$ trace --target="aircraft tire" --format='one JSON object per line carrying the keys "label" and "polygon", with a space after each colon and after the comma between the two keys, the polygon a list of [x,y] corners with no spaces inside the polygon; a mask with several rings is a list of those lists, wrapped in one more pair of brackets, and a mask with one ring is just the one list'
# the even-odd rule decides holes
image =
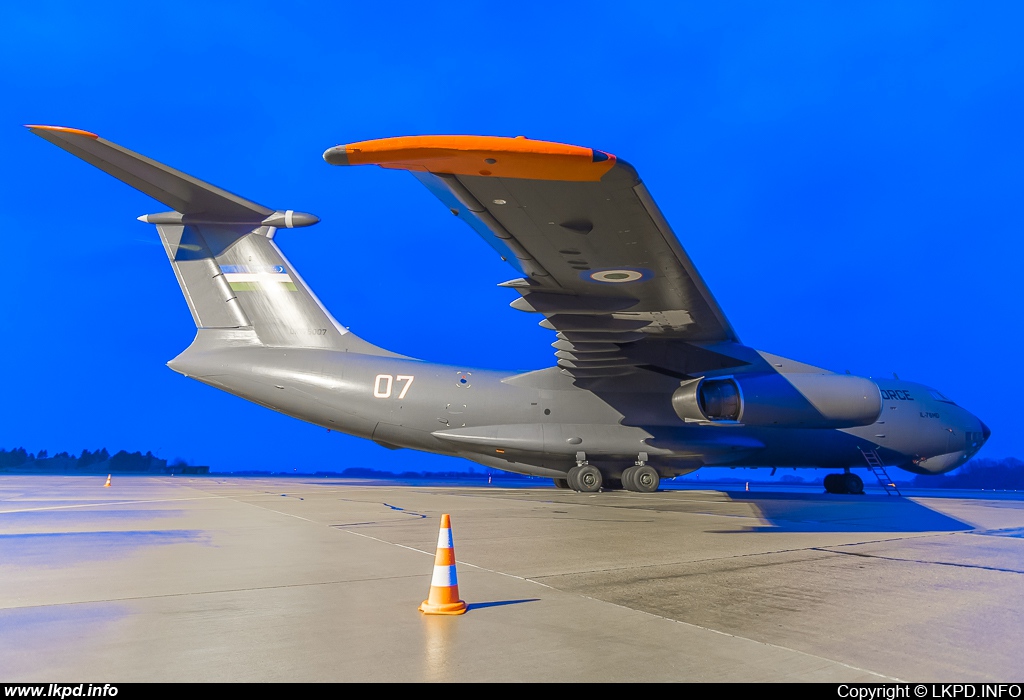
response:
{"label": "aircraft tire", "polygon": [[660,486],[660,477],[657,471],[649,465],[637,466],[631,480],[636,487],[636,491],[643,493],[652,493],[657,491]]}
{"label": "aircraft tire", "polygon": [[569,489],[568,480],[565,478],[553,478],[554,486],[559,489]]}
{"label": "aircraft tire", "polygon": [[827,474],[823,480],[823,487],[827,493],[836,494],[841,493],[839,486],[835,483],[840,475],[836,474]]}
{"label": "aircraft tire", "polygon": [[574,480],[579,487],[577,490],[584,493],[595,493],[601,490],[603,479],[601,472],[597,468],[592,465],[585,465],[581,467],[576,467],[577,471]]}
{"label": "aircraft tire", "polygon": [[850,493],[847,489],[847,484],[845,478],[847,474],[829,474],[824,477],[823,484],[826,492],[833,494],[846,494]]}
{"label": "aircraft tire", "polygon": [[864,495],[864,485],[862,479],[857,475],[853,473],[846,473],[842,475],[843,485],[846,493],[856,495]]}
{"label": "aircraft tire", "polygon": [[634,492],[638,490],[633,480],[636,469],[634,465],[624,470],[621,476],[621,483],[625,489]]}
{"label": "aircraft tire", "polygon": [[577,492],[583,491],[577,480],[577,477],[581,469],[579,466],[571,467],[567,473],[566,480],[568,488]]}

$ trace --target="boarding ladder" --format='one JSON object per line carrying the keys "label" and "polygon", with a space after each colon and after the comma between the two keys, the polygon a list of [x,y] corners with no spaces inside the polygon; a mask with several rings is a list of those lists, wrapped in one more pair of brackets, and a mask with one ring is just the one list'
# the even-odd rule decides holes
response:
{"label": "boarding ladder", "polygon": [[888,474],[876,450],[874,449],[860,449],[869,469],[874,475],[882,487],[888,495],[902,495],[895,483]]}

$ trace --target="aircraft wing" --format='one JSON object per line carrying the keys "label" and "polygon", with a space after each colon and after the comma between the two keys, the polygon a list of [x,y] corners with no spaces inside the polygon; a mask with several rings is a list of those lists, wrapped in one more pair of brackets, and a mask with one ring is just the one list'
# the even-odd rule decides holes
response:
{"label": "aircraft wing", "polygon": [[409,136],[366,141],[331,148],[323,156],[333,165],[375,165],[410,171],[459,217],[464,220],[524,276],[502,284],[516,289],[523,296],[512,303],[513,308],[544,315],[541,325],[558,331],[558,364],[576,377],[600,377],[628,373],[650,361],[638,358],[667,358],[672,347],[738,341],[733,329],[632,166],[615,156],[593,149],[523,138],[468,136]]}

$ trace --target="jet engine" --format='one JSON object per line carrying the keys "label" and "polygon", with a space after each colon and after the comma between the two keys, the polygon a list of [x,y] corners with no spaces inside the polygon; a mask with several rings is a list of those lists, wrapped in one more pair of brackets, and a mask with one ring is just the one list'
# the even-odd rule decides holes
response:
{"label": "jet engine", "polygon": [[882,406],[880,391],[874,381],[850,375],[801,373],[797,374],[766,373],[723,377],[701,378],[684,381],[671,397],[674,412],[684,420],[706,422],[736,422],[755,426],[809,428],[845,428],[872,424],[878,419]]}

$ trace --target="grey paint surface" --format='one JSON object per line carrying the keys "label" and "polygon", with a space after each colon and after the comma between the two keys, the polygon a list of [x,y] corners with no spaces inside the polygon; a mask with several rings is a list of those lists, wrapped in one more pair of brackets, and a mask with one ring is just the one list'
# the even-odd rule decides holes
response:
{"label": "grey paint surface", "polygon": [[[424,487],[309,480],[119,477],[105,490],[104,477],[6,476],[0,483],[0,627],[0,676],[9,681],[397,681],[547,680],[552,681],[794,681],[877,682],[885,677],[916,681],[1005,681],[1017,678],[1024,620],[1018,603],[1024,555],[1024,503],[995,496],[948,498],[670,490],[654,494],[609,493],[596,496],[549,489]],[[423,616],[416,608],[428,593],[440,513],[451,513],[461,595],[471,610],[458,618]]]}
{"label": "grey paint surface", "polygon": [[[840,375],[743,346],[633,169],[621,159],[597,182],[565,182],[420,173],[416,176],[527,276],[504,284],[523,295],[512,307],[542,316],[541,325],[556,331],[556,367],[523,375],[473,368],[429,364],[379,348],[351,334],[330,315],[276,246],[274,224],[308,225],[317,221],[312,215],[270,210],[87,133],[32,126],[34,132],[179,211],[140,217],[155,224],[198,329],[193,345],[167,364],[175,371],[249,400],[315,424],[375,440],[384,445],[458,456],[508,471],[562,478],[589,463],[609,486],[635,464],[649,464],[664,479],[708,465],[820,467],[843,469],[868,466],[872,454],[882,463],[920,473],[942,473],[965,463],[985,442],[989,431],[977,417],[921,384]],[[709,386],[727,390],[730,412],[713,413]],[[331,162],[348,163],[333,148],[325,155]]]}

